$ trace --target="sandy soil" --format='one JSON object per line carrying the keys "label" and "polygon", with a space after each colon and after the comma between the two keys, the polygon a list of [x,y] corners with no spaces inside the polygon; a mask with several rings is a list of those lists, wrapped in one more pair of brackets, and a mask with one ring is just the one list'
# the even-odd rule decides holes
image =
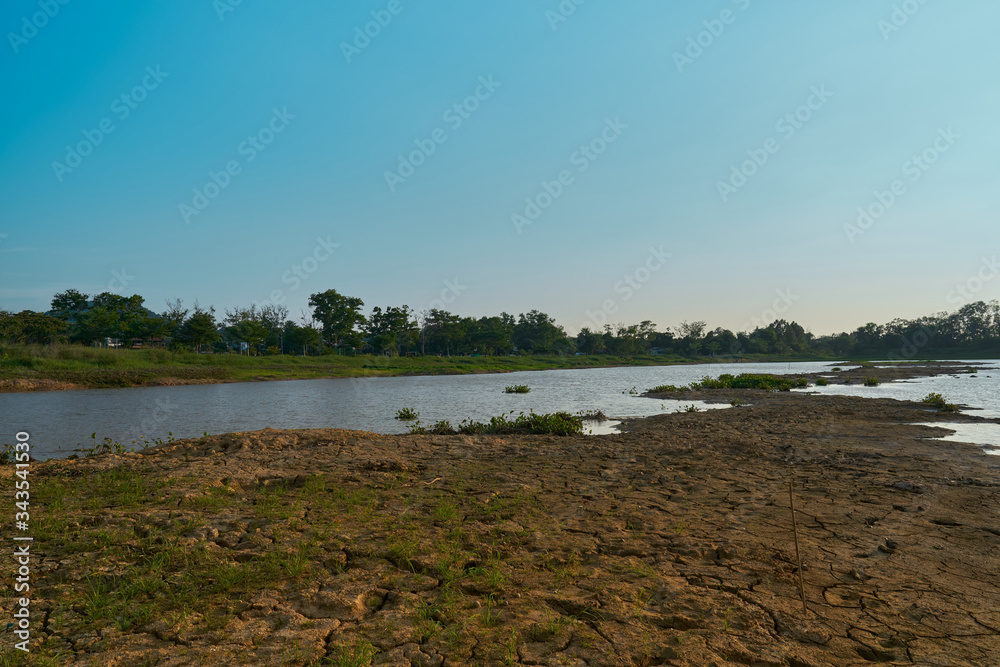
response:
{"label": "sandy soil", "polygon": [[[912,422],[980,420],[934,412],[917,403],[792,393],[716,390],[713,399],[751,402],[749,407],[661,416],[629,422],[627,434],[588,437],[388,436],[337,430],[259,431],[177,442],[136,454],[34,464],[33,488],[68,488],[59,510],[37,519],[52,531],[36,541],[35,583],[36,655],[54,656],[52,665],[174,665],[228,663],[234,665],[685,665],[810,667],[871,664],[1000,665],[1000,460],[976,447],[927,439],[944,432]],[[793,483],[806,610],[801,600],[788,483]]]}

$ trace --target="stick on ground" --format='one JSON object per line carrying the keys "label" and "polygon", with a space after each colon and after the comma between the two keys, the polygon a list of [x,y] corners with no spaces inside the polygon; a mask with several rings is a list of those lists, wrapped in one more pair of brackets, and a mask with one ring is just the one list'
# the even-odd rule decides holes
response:
{"label": "stick on ground", "polygon": [[794,502],[792,492],[792,482],[789,480],[788,487],[790,506],[792,517],[793,534],[794,538],[797,564],[799,580],[800,595],[802,602],[804,611],[808,612],[804,591],[802,568],[797,531],[797,524],[795,515]]}

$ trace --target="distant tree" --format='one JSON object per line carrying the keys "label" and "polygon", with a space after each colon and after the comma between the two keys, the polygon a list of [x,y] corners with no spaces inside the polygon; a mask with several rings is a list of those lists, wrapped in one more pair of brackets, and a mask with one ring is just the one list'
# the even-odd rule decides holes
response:
{"label": "distant tree", "polygon": [[210,307],[206,310],[201,308],[196,302],[192,315],[186,319],[177,332],[176,339],[184,344],[193,346],[198,353],[203,345],[211,344],[221,339],[214,315],[214,308]]}
{"label": "distant tree", "polygon": [[597,354],[604,350],[604,340],[601,334],[590,330],[588,327],[583,327],[577,336],[576,341],[576,347],[578,352],[589,355]]}
{"label": "distant tree", "polygon": [[519,315],[513,332],[514,342],[520,350],[542,354],[567,351],[570,347],[569,342],[562,327],[555,324],[555,320],[543,312],[534,310]]}
{"label": "distant tree", "polygon": [[419,333],[419,329],[408,306],[388,307],[383,311],[379,306],[374,308],[368,322],[366,330],[369,337],[369,344],[375,352],[380,353],[387,351],[402,354],[416,343]]}
{"label": "distant tree", "polygon": [[321,323],[323,336],[327,343],[336,346],[343,344],[355,346],[360,342],[356,328],[364,325],[366,321],[361,312],[364,303],[360,298],[343,296],[332,288],[323,292],[312,294],[309,299],[309,304],[313,309],[313,316],[315,320]]}
{"label": "distant tree", "polygon": [[107,292],[95,296],[89,309],[76,315],[77,322],[75,338],[81,342],[92,343],[109,338],[119,340],[125,348],[130,347],[135,339],[148,338],[164,335],[167,331],[169,323],[162,317],[144,307],[144,298],[138,294],[126,297]]}
{"label": "distant tree", "polygon": [[286,321],[284,328],[284,340],[289,348],[297,351],[301,350],[303,356],[307,355],[310,348],[318,348],[322,342],[321,331],[310,323],[299,325],[291,321]]}
{"label": "distant tree", "polygon": [[0,311],[0,339],[23,344],[47,344],[57,342],[64,339],[67,328],[67,323],[61,319],[44,314],[26,310],[16,314]]}
{"label": "distant tree", "polygon": [[51,302],[51,311],[55,317],[67,321],[74,319],[76,315],[84,311],[88,308],[88,295],[80,292],[74,289],[69,289],[63,292],[55,294]]}

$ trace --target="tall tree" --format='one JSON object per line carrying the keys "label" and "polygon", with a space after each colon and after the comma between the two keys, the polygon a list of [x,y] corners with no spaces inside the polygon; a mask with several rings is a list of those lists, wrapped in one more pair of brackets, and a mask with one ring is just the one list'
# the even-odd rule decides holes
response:
{"label": "tall tree", "polygon": [[309,304],[313,309],[313,316],[315,320],[321,323],[323,336],[327,343],[336,346],[343,344],[355,346],[360,342],[355,328],[364,325],[366,321],[360,310],[365,304],[360,298],[341,295],[335,289],[330,289],[323,292],[312,294],[309,299]]}
{"label": "tall tree", "polygon": [[210,307],[206,310],[202,309],[196,302],[193,313],[182,325],[177,332],[177,339],[182,343],[193,346],[198,353],[203,345],[213,343],[220,340],[218,328],[214,315],[214,308]]}

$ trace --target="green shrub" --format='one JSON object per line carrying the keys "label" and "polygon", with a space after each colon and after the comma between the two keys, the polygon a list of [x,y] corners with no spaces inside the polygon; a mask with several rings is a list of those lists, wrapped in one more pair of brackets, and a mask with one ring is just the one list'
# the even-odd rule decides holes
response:
{"label": "green shrub", "polygon": [[930,392],[922,401],[923,403],[931,405],[940,411],[945,412],[956,412],[958,409],[956,405],[948,403],[946,401],[940,393]]}
{"label": "green shrub", "polygon": [[816,384],[818,386],[827,386],[829,383],[827,379],[822,377],[817,379]]}
{"label": "green shrub", "polygon": [[833,367],[832,370],[834,372],[839,372],[843,369],[842,368],[838,366],[839,367]]}
{"label": "green shrub", "polygon": [[672,385],[660,385],[652,388],[648,390],[648,393],[678,392],[687,390],[687,387],[679,387]]}
{"label": "green shrub", "polygon": [[510,419],[506,414],[491,418],[487,423],[465,420],[459,424],[457,428],[451,426],[448,421],[440,421],[428,429],[421,426],[419,422],[411,425],[410,432],[414,434],[439,434],[444,435],[465,434],[470,435],[485,434],[498,435],[521,434],[545,434],[566,436],[582,434],[583,428],[583,418],[564,412],[559,412],[548,414],[538,414],[531,411],[526,415],[522,411],[516,418]]}
{"label": "green shrub", "polygon": [[525,394],[530,392],[530,388],[526,385],[515,385],[513,386],[507,386],[505,389],[505,393],[512,394]]}
{"label": "green shrub", "polygon": [[796,386],[802,388],[808,387],[808,380],[805,378],[798,378],[796,381]]}
{"label": "green shrub", "polygon": [[397,410],[395,419],[403,421],[409,421],[416,420],[420,413],[415,411],[411,408],[404,408]]}
{"label": "green shrub", "polygon": [[727,389],[763,389],[767,391],[788,391],[797,385],[797,382],[790,379],[767,374],[742,374],[735,376],[728,374],[721,374],[717,380],[707,376],[699,382],[692,383],[689,387],[693,390],[722,388]]}
{"label": "green shrub", "polygon": [[880,384],[878,378],[874,377],[869,377],[864,380],[864,385],[869,387],[876,386]]}

